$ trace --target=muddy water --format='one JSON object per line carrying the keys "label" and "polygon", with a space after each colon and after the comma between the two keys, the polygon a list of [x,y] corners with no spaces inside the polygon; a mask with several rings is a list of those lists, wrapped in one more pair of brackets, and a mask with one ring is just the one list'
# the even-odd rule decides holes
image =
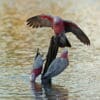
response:
{"label": "muddy water", "polygon": [[[99,21],[100,13],[100,1],[98,0],[92,1],[94,0],[80,0],[77,4],[75,0],[64,0],[60,1],[54,0],[45,0],[43,2],[40,0],[25,0],[25,2],[23,2],[19,0],[12,0],[12,2],[9,0],[1,0],[0,5],[2,5],[0,15],[0,100],[40,100],[53,100],[100,100],[100,39],[99,41],[100,33],[100,19]],[[52,35],[53,31],[50,29],[45,28],[39,29],[34,29],[28,28],[25,24],[25,20],[29,17],[33,15],[44,13],[51,13],[73,21],[77,23],[84,31],[87,34],[91,41],[91,46],[86,46],[79,42],[73,34],[69,33],[68,36],[69,40],[70,40],[73,47],[72,48],[68,48],[69,52],[69,56],[70,64],[66,70],[61,74],[53,79],[54,88],[47,93],[41,88],[40,81],[41,83],[40,77],[38,77],[37,82],[36,84],[30,84],[29,79],[31,68],[33,62],[33,58],[38,47],[40,48],[45,57],[48,49],[50,38],[53,34]],[[61,49],[60,48],[58,55],[60,54]],[[45,7],[44,4],[45,1]]]}

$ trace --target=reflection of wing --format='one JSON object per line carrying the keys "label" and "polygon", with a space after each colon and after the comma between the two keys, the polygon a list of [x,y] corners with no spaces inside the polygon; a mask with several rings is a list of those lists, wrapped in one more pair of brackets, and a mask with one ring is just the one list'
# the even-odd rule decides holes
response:
{"label": "reflection of wing", "polygon": [[68,21],[64,21],[65,31],[66,32],[72,32],[75,36],[76,34],[76,36],[79,40],[85,44],[90,45],[90,41],[86,35],[75,23]]}
{"label": "reflection of wing", "polygon": [[27,20],[27,25],[29,25],[29,26],[34,28],[43,27],[52,27],[53,17],[49,15],[42,15],[44,14],[40,15],[34,16],[28,19]]}

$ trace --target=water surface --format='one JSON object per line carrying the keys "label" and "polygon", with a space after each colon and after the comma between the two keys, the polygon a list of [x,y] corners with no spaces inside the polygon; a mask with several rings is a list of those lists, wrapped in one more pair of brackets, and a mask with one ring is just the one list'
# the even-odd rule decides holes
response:
{"label": "water surface", "polygon": [[[1,0],[0,3],[2,10],[1,8],[0,17],[0,50],[0,100],[26,100],[24,99],[31,100],[48,100],[62,100],[100,100],[100,39],[99,41],[100,33],[100,22],[99,18],[100,14],[100,1],[98,0],[80,0],[77,4],[75,0],[64,0],[60,1],[54,0],[44,0],[44,2],[41,2],[41,0],[25,0],[25,2],[23,2],[19,0],[12,0],[12,2],[9,0]],[[46,93],[45,92],[41,87],[40,83],[41,83],[40,77],[38,77],[37,82],[35,85],[31,84],[29,80],[29,78],[32,66],[34,55],[35,57],[36,48],[40,48],[41,51],[45,57],[48,49],[50,38],[53,34],[52,30],[48,28],[36,29],[32,29],[26,26],[25,21],[30,16],[39,14],[44,12],[47,13],[51,13],[55,15],[58,15],[64,18],[64,19],[68,19],[73,21],[79,25],[84,31],[87,34],[91,41],[91,46],[87,46],[81,43],[73,34],[69,33],[68,38],[71,42],[72,46],[73,47],[68,49],[69,51],[69,56],[70,64],[66,70],[61,74],[53,79],[53,87],[54,87],[52,91],[50,90],[50,94]],[[60,51],[63,49],[59,49],[59,53],[60,55]],[[6,3],[2,3],[2,1],[4,2]]]}

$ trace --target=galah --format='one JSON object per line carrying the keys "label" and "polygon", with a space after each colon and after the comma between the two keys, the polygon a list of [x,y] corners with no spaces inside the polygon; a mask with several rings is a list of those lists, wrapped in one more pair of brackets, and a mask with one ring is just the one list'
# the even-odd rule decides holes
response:
{"label": "galah", "polygon": [[59,39],[59,41],[57,41],[59,46],[62,47],[66,47],[64,46],[71,47],[71,45],[65,34],[65,33],[72,32],[79,40],[85,44],[90,45],[90,41],[86,34],[81,30],[79,26],[74,23],[70,21],[66,20],[63,19],[58,16],[54,16],[45,14],[41,14],[39,15],[38,15],[31,17],[28,19],[27,20],[27,25],[34,28],[43,27],[51,27],[54,31],[55,36],[55,40]]}
{"label": "galah", "polygon": [[69,51],[65,50],[61,53],[61,56],[53,60],[49,66],[48,70],[47,71],[44,75],[43,78],[46,79],[50,79],[55,76],[56,76],[65,70],[69,64],[68,56],[68,52]]}
{"label": "galah", "polygon": [[42,56],[39,52],[39,50],[38,50],[34,60],[33,67],[31,73],[30,81],[35,82],[36,78],[40,75],[42,71],[43,65],[44,60]]}

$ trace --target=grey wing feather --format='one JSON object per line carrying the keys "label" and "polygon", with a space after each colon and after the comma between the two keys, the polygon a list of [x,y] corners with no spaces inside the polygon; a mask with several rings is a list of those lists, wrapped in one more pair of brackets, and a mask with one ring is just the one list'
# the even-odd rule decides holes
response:
{"label": "grey wing feather", "polygon": [[63,23],[64,21],[65,31],[66,32],[72,32],[75,36],[76,34],[76,36],[79,40],[85,44],[90,45],[90,41],[86,34],[74,23],[73,22],[64,20]]}
{"label": "grey wing feather", "polygon": [[52,27],[51,22],[47,19],[41,19],[41,16],[39,15],[31,17],[28,19],[27,20],[27,25],[34,28],[43,27]]}
{"label": "grey wing feather", "polygon": [[47,78],[52,77],[53,77],[59,74],[67,67],[68,63],[64,58],[63,60],[60,58],[58,58],[54,60],[50,65],[45,75],[43,76],[45,77],[49,77]]}

